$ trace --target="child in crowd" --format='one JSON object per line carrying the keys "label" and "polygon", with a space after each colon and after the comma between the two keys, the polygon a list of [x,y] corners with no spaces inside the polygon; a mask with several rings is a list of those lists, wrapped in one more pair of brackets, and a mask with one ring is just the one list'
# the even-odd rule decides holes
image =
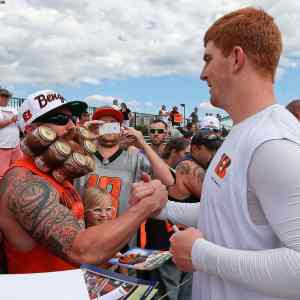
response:
{"label": "child in crowd", "polygon": [[85,211],[85,221],[87,227],[93,226],[104,222],[113,219],[115,215],[115,210],[112,204],[112,199],[110,193],[105,190],[98,187],[90,187],[85,190],[83,199]]}

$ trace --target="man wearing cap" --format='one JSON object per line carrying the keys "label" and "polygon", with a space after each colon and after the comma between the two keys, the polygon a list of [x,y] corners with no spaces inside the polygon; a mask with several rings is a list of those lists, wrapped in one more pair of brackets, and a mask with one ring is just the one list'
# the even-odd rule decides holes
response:
{"label": "man wearing cap", "polygon": [[[95,129],[95,133],[98,134],[98,147],[95,155],[96,159],[96,171],[86,176],[79,179],[76,183],[81,195],[86,187],[97,186],[105,189],[111,193],[116,211],[120,214],[124,212],[128,207],[128,202],[132,185],[136,181],[141,180],[143,172],[150,173],[156,178],[161,180],[167,186],[173,184],[173,178],[168,167],[148,144],[144,140],[142,133],[132,128],[128,128],[121,130],[121,126],[123,119],[123,114],[112,107],[102,107],[97,109],[93,115],[93,120],[101,124]],[[120,140],[122,135],[124,135],[142,149],[145,155],[139,152],[122,149],[120,147]]]}
{"label": "man wearing cap", "polygon": [[1,159],[0,170],[0,181],[3,176],[4,172],[10,167],[12,163],[22,155],[18,145],[20,141],[20,134],[19,129],[16,123],[17,119],[17,110],[12,107],[8,106],[9,99],[12,95],[8,90],[0,88],[0,155]]}
{"label": "man wearing cap", "polygon": [[[25,156],[17,161],[11,169],[7,171],[0,183],[0,230],[3,234],[9,273],[25,273],[59,271],[75,268],[84,263],[100,264],[115,254],[126,244],[140,224],[148,217],[159,209],[165,200],[161,196],[157,197],[159,192],[166,195],[166,188],[157,180],[151,181],[151,188],[156,197],[150,197],[130,208],[119,218],[86,229],[83,220],[83,205],[79,195],[67,179],[62,183],[55,180],[51,173],[45,173],[39,170],[31,157]],[[75,126],[74,116],[79,114],[87,108],[86,103],[77,101],[67,102],[59,93],[49,90],[45,90],[30,95],[22,105],[19,112],[20,127],[28,134],[43,124],[54,131],[59,139],[68,139]]]}

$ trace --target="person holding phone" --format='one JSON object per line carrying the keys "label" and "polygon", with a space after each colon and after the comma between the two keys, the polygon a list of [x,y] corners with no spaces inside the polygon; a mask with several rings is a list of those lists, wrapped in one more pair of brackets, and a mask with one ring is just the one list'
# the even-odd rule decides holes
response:
{"label": "person holding phone", "polygon": [[[97,141],[97,151],[95,155],[96,163],[96,171],[88,175],[77,180],[76,185],[82,195],[84,189],[96,186],[108,191],[111,195],[113,200],[113,205],[118,215],[123,212],[129,207],[128,202],[131,189],[133,183],[141,179],[142,171],[152,175],[163,182],[162,183],[168,186],[173,183],[173,178],[168,167],[149,145],[145,141],[142,133],[132,128],[121,128],[124,119],[121,111],[109,106],[105,106],[97,109],[93,115],[91,123],[92,124],[94,133],[98,136]],[[144,155],[140,152],[123,149],[120,145],[123,136],[143,150]]]}

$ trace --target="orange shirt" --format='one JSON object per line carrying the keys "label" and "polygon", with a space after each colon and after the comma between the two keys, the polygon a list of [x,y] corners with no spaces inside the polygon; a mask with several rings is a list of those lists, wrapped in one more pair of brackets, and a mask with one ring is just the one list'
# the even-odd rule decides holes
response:
{"label": "orange shirt", "polygon": [[[58,257],[45,247],[41,245],[38,245],[28,252],[24,252],[16,249],[5,239],[4,245],[8,266],[8,273],[25,273],[46,272],[68,270],[73,269],[78,267]],[[29,170],[47,181],[59,192],[61,203],[71,210],[77,219],[83,219],[84,213],[83,205],[79,195],[73,187],[71,183],[67,182],[63,184],[58,183],[53,177],[38,170],[32,160],[28,158],[26,158],[17,161],[12,167],[21,167]]]}

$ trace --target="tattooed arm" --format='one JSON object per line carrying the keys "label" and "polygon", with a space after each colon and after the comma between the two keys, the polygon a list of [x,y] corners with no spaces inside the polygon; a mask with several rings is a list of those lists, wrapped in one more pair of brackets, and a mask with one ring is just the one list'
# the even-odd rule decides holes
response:
{"label": "tattooed arm", "polygon": [[176,174],[178,173],[180,179],[184,185],[187,190],[193,195],[200,198],[201,194],[202,187],[202,183],[204,178],[205,173],[203,169],[198,165],[195,163],[191,161],[181,161],[176,168]]}
{"label": "tattooed arm", "polygon": [[68,209],[59,203],[59,193],[41,178],[21,169],[16,172],[16,168],[8,173],[0,185],[0,191],[5,191],[0,200],[6,199],[9,211],[22,228],[35,240],[42,244],[59,256],[77,264],[88,263],[98,264],[103,262],[114,255],[121,248],[125,245],[132,236],[140,224],[152,213],[157,210],[161,204],[167,200],[167,194],[165,188],[157,181],[153,183],[158,187],[152,196],[144,199],[117,219],[86,229],[81,228],[79,224]]}

